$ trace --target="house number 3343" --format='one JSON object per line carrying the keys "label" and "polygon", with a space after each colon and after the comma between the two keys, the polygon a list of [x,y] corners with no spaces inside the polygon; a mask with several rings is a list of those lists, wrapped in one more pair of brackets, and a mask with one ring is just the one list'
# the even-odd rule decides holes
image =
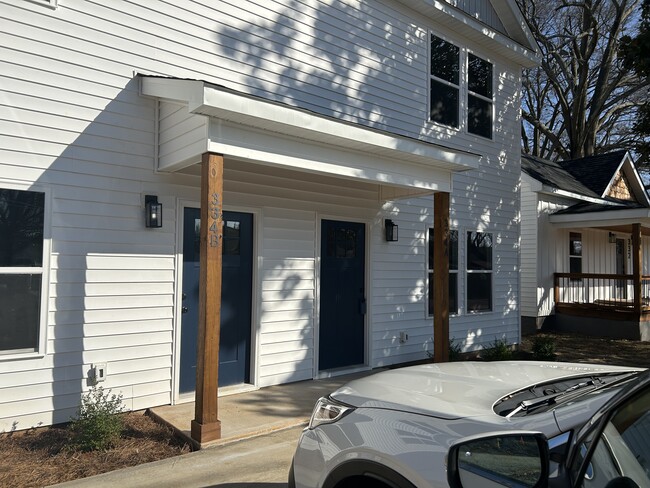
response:
{"label": "house number 3343", "polygon": [[208,206],[208,215],[210,224],[208,228],[208,245],[211,247],[218,247],[221,238],[220,231],[220,223],[222,216],[220,206],[219,194],[215,193],[212,193]]}

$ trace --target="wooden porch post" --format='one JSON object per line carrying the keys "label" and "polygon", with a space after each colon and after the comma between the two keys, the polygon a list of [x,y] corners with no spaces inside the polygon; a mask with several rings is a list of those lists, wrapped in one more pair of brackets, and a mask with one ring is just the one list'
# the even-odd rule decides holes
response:
{"label": "wooden porch post", "polygon": [[635,314],[639,319],[641,315],[642,293],[642,265],[643,261],[642,257],[641,234],[641,225],[637,223],[632,225],[633,268],[634,307]]}
{"label": "wooden porch post", "polygon": [[222,212],[223,180],[223,155],[204,153],[202,157],[200,227],[200,268],[199,291],[199,314],[195,406],[195,418],[191,424],[191,435],[194,440],[203,443],[221,438],[221,425],[218,419],[218,377],[221,303],[223,217]]}
{"label": "wooden porch post", "polygon": [[447,362],[449,358],[449,210],[450,194],[446,192],[439,192],[434,194],[434,253],[433,260],[434,294],[433,298],[434,318],[433,324],[434,332],[434,362]]}

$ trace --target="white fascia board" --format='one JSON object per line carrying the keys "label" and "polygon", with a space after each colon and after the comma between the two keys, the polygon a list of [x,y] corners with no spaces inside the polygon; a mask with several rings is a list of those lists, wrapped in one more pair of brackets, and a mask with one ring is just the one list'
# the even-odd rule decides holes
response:
{"label": "white fascia board", "polygon": [[480,156],[469,152],[456,150],[430,143],[377,131],[328,118],[276,103],[247,96],[219,87],[206,84],[204,88],[204,96],[202,104],[190,104],[189,111],[260,129],[294,136],[318,143],[378,154],[394,155],[397,161],[404,160],[454,171],[464,171],[478,168]]}
{"label": "white fascia board", "polygon": [[537,42],[529,28],[528,24],[515,0],[491,0],[491,4],[505,27],[507,31],[509,28],[518,30],[525,40],[528,45],[536,54],[541,62],[541,57]]}
{"label": "white fascia board", "polygon": [[204,82],[198,80],[182,79],[154,76],[148,76],[144,75],[140,77],[140,95],[187,103],[191,106],[202,103]]}
{"label": "white fascia board", "polygon": [[208,151],[228,155],[237,159],[320,174],[373,182],[386,185],[415,189],[425,193],[440,191],[450,192],[452,187],[452,172],[445,169],[439,169],[378,156],[366,152],[343,149],[331,145],[321,144],[282,134],[255,129],[211,117]]}
{"label": "white fascia board", "polygon": [[603,211],[584,214],[571,214],[549,215],[549,221],[558,227],[599,227],[615,225],[625,225],[637,223],[641,223],[645,227],[650,226],[650,209],[642,208],[638,209]]}
{"label": "white fascia board", "polygon": [[[636,197],[641,199],[646,206],[650,207],[650,198],[647,193],[644,185],[632,159],[632,158],[628,151],[623,158],[618,170],[624,172],[628,178],[628,180],[633,187],[632,189]],[[613,177],[607,190],[607,192],[613,183]]]}
{"label": "white fascia board", "polygon": [[[477,169],[481,155],[470,152],[367,128],[233,91],[223,87],[196,80],[141,76],[141,95],[187,103],[190,113],[208,116],[210,128],[206,137],[207,150],[262,163],[274,164],[400,186],[421,188],[427,191],[449,191],[451,187],[451,175],[455,172]],[[174,162],[168,162],[169,168],[175,168]],[[281,154],[286,158],[283,163],[279,159]],[[287,147],[280,147],[281,143],[287,143]],[[391,171],[384,171],[387,166],[391,167]]]}
{"label": "white fascia board", "polygon": [[[437,0],[396,0],[427,17],[451,26],[454,30],[480,43],[493,42],[502,48],[500,52],[523,67],[528,68],[541,64],[541,56],[536,42],[531,43],[532,49],[521,44],[483,23],[471,17],[461,10],[456,8],[445,2]],[[528,32],[524,34],[527,39],[532,39],[532,35]],[[528,31],[524,21],[523,27]]]}
{"label": "white fascia board", "polygon": [[542,185],[542,189],[541,192],[546,194],[560,196],[573,199],[579,201],[587,202],[606,205],[612,203],[601,198],[591,197],[564,190],[559,189],[555,187],[547,185]]}

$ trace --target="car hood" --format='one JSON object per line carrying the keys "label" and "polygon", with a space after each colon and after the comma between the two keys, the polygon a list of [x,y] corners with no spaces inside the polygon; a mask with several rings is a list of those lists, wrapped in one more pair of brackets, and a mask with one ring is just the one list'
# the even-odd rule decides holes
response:
{"label": "car hood", "polygon": [[587,375],[600,372],[625,371],[635,368],[585,364],[535,361],[508,361],[504,362],[455,362],[420,365],[385,371],[352,381],[334,392],[331,398],[355,407],[392,409],[434,416],[446,419],[455,419],[493,414],[493,403],[508,394],[534,385],[562,378]]}

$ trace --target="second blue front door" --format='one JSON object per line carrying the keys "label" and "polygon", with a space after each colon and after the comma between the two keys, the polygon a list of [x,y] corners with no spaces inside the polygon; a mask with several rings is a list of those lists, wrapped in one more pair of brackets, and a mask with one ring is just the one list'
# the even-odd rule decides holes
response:
{"label": "second blue front door", "polygon": [[319,337],[319,370],[326,370],[364,364],[365,346],[365,317],[366,312],[365,289],[365,226],[361,223],[323,220],[321,224],[321,269]]}

